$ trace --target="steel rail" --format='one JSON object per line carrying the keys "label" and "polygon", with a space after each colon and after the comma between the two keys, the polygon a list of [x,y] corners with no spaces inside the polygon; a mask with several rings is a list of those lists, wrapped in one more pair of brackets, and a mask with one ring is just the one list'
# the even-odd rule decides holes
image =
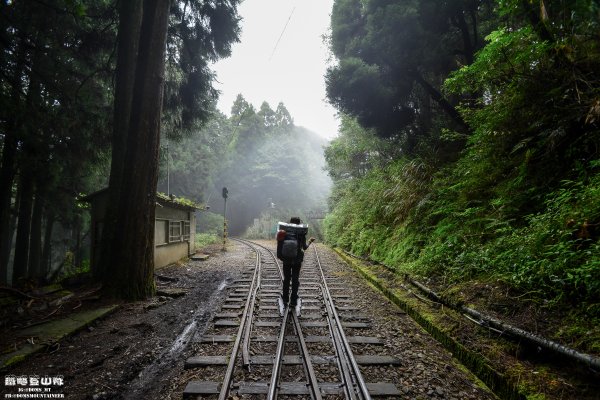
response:
{"label": "steel rail", "polygon": [[260,274],[260,257],[258,251],[256,251],[256,267],[254,271],[253,277],[243,313],[232,351],[231,357],[229,360],[228,365],[218,399],[221,400],[226,400],[229,393],[236,361],[242,339],[242,336],[245,331],[245,326],[248,322],[248,313],[251,304],[250,302],[253,297],[252,295],[254,291],[257,278]]}
{"label": "steel rail", "polygon": [[[301,353],[303,364],[309,380],[309,385],[311,392],[311,398],[314,400],[322,400],[322,396],[320,390],[318,382],[306,343],[301,329],[301,325],[297,316],[292,309],[292,316],[293,324]],[[283,357],[283,352],[285,341],[285,330],[289,313],[289,307],[286,306],[279,336],[278,343],[273,365],[273,369],[267,399],[272,400],[277,397],[278,387],[277,382],[279,381],[281,369],[281,364]],[[276,263],[281,278],[283,281],[283,272],[280,262],[270,249],[260,244],[249,241],[246,241],[266,250]]]}
{"label": "steel rail", "polygon": [[[299,320],[294,311],[293,313],[293,318],[294,328],[303,360],[306,373],[309,378],[311,393],[311,398],[314,400],[322,400],[322,397],[319,385],[310,356],[304,337]],[[281,278],[283,279],[283,271],[278,260],[270,249],[266,248],[277,263]],[[288,309],[283,312],[287,314]]]}
{"label": "steel rail", "polygon": [[[310,381],[311,397],[315,400],[322,400],[322,397],[319,385],[305,340],[302,332],[301,325],[295,313],[293,313],[293,317],[294,327],[303,359],[305,368]],[[270,249],[266,248],[277,263],[281,278],[283,279],[283,271],[278,260]]]}
{"label": "steel rail", "polygon": [[260,252],[255,250],[257,254],[257,263],[259,264],[258,271],[259,269],[256,285],[251,292],[251,298],[250,308],[247,315],[247,320],[245,325],[243,345],[242,348],[242,356],[243,366],[249,370],[250,368],[250,356],[249,352],[250,338],[252,326],[252,319],[253,319],[257,293],[260,287],[261,283],[261,267],[260,265],[262,260],[260,254]]}
{"label": "steel rail", "polygon": [[244,368],[250,369],[250,360],[249,347],[251,332],[256,296],[261,283],[261,269],[260,267],[262,260],[260,253],[250,244],[254,244],[254,243],[241,239],[231,238],[251,248],[256,253],[258,269],[259,270],[256,285],[253,285],[250,291],[251,299],[250,308],[247,313],[243,314],[246,321],[243,334],[242,355],[242,364]]}
{"label": "steel rail", "polygon": [[271,375],[271,380],[269,386],[269,390],[266,398],[270,400],[278,398],[277,397],[279,387],[278,383],[280,378],[281,367],[283,356],[284,347],[285,339],[285,330],[287,322],[288,316],[288,306],[286,306],[282,322],[280,333],[278,339],[277,348],[273,363],[273,367]]}
{"label": "steel rail", "polygon": [[294,326],[296,331],[296,335],[298,339],[302,356],[308,377],[309,377],[311,393],[311,398],[315,400],[321,400],[322,398],[320,389],[319,385],[310,356],[306,342],[304,339],[304,336],[301,330],[301,326],[297,315],[292,311]]}
{"label": "steel rail", "polygon": [[[293,316],[294,329],[296,334],[304,365],[306,373],[309,378],[311,393],[311,398],[314,400],[322,400],[320,389],[318,382],[306,343],[299,320],[295,312],[292,312]],[[283,278],[283,273],[278,260],[273,254],[270,249],[267,249],[271,254],[277,263],[282,280]],[[287,310],[283,311],[287,314]]]}
{"label": "steel rail", "polygon": [[344,348],[347,359],[351,367],[359,389],[359,394],[366,400],[371,400],[370,394],[355,358],[350,345],[346,337],[338,314],[333,303],[329,289],[327,285],[324,273],[316,247],[315,246],[314,251],[322,278],[324,291],[327,295],[330,302],[329,307],[331,310],[336,323],[336,327],[342,344]]}
{"label": "steel rail", "polygon": [[357,400],[357,395],[354,389],[354,384],[348,363],[348,358],[339,336],[339,332],[336,328],[333,316],[334,305],[330,297],[330,293],[326,292],[326,290],[322,285],[320,286],[322,293],[327,314],[327,318],[328,326],[333,343],[340,373],[340,378],[343,383],[344,394],[346,399]]}

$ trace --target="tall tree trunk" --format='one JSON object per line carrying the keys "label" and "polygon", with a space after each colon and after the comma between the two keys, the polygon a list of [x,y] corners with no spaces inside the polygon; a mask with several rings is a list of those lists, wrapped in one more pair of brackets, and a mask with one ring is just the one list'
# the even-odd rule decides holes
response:
{"label": "tall tree trunk", "polygon": [[74,222],[74,233],[73,231],[75,244],[73,251],[73,265],[78,269],[81,265],[81,228],[82,230],[81,217],[76,214]]}
{"label": "tall tree trunk", "polygon": [[46,164],[47,168],[40,172],[40,168],[36,168],[35,187],[35,199],[32,216],[30,240],[29,272],[28,276],[37,280],[44,276],[44,269],[42,265],[42,235],[43,231],[42,227],[43,217],[46,209],[47,201],[47,196],[49,185],[49,176],[48,169],[50,166]]}
{"label": "tall tree trunk", "polygon": [[534,2],[533,4],[529,1],[525,0],[521,0],[521,5],[523,8],[528,19],[535,31],[541,39],[547,41],[554,42],[554,38],[548,27],[545,22],[544,15],[547,19],[547,14],[545,5],[543,0],[540,5],[540,9],[536,8]]}
{"label": "tall tree trunk", "polygon": [[[19,186],[21,193],[18,216],[17,234],[15,245],[15,253],[13,283],[20,278],[27,276],[29,267],[30,240],[35,177],[40,153],[37,145],[38,137],[36,122],[25,123],[22,133],[22,149],[19,160],[20,168]],[[35,43],[39,45],[32,51],[29,75],[29,81],[25,103],[27,115],[34,121],[38,121],[40,108],[42,101],[41,97],[42,87],[39,76],[33,72],[44,56],[44,23],[36,33]]]}
{"label": "tall tree trunk", "polygon": [[46,278],[51,267],[52,251],[51,241],[52,239],[52,234],[55,218],[55,212],[50,208],[46,208],[46,217],[44,237],[42,256],[41,265],[41,276]]}
{"label": "tall tree trunk", "polygon": [[[16,164],[18,148],[18,143],[17,130],[20,129],[19,114],[18,112],[9,113],[4,134],[4,141],[2,151],[2,159],[0,169],[0,283],[8,283],[8,270],[10,254],[12,242],[12,234],[10,225],[11,213],[11,203],[13,191],[14,180],[17,168]],[[23,72],[26,56],[25,44],[27,32],[21,31],[19,38],[19,43],[17,49],[17,63],[14,74],[11,80],[11,101],[15,108],[21,107],[22,101]]]}
{"label": "tall tree trunk", "polygon": [[463,44],[463,52],[465,59],[466,64],[469,65],[473,63],[474,57],[474,45],[471,39],[470,31],[466,21],[464,17],[463,10],[459,9],[455,16],[455,24],[461,33]]}
{"label": "tall tree trunk", "polygon": [[114,109],[114,124],[113,128],[111,168],[109,182],[109,198],[104,218],[100,248],[96,253],[94,269],[95,279],[102,280],[110,279],[110,275],[106,275],[114,258],[111,249],[112,243],[119,231],[117,213],[121,195],[122,183],[122,176],[125,164],[125,156],[130,118],[135,77],[143,8],[143,0],[130,0],[120,2],[119,17],[118,49],[116,75]]}
{"label": "tall tree trunk", "polygon": [[18,213],[17,233],[16,237],[13,273],[13,283],[16,283],[20,278],[24,278],[27,274],[29,262],[30,237],[33,201],[33,194],[34,190],[33,183],[33,178],[29,168],[24,168],[21,173],[18,190],[20,199]]}
{"label": "tall tree trunk", "polygon": [[4,284],[8,283],[8,268],[11,246],[11,240],[12,236],[10,227],[11,213],[11,203],[16,166],[15,162],[17,150],[17,141],[13,131],[9,128],[5,133],[2,156],[2,163],[0,173],[0,284]]}
{"label": "tall tree trunk", "polygon": [[[19,206],[20,202],[20,197],[17,193],[13,207],[14,211],[10,215],[9,230],[7,240],[9,250],[7,254],[7,266],[11,266],[10,261],[11,250],[13,247],[17,224],[17,210]],[[14,281],[14,278],[12,276],[12,270],[11,272],[11,279],[9,280],[7,276],[7,283],[11,285]],[[7,268],[7,275],[11,269]]]}
{"label": "tall tree trunk", "polygon": [[32,215],[30,238],[29,263],[29,267],[28,276],[32,278],[37,279],[41,277],[41,268],[42,224],[42,215],[44,207],[44,193],[38,186],[35,198]]}
{"label": "tall tree trunk", "polygon": [[154,245],[153,243],[160,129],[161,112],[164,80],[164,61],[170,2],[163,0],[146,0],[143,5],[143,12],[130,118],[125,153],[125,167],[122,174],[121,187],[127,190],[127,196],[121,196],[117,209],[117,218],[121,235],[113,237],[109,279],[104,279],[108,290],[118,296],[131,299],[141,299],[153,294],[154,289],[153,274],[154,269],[153,256]]}

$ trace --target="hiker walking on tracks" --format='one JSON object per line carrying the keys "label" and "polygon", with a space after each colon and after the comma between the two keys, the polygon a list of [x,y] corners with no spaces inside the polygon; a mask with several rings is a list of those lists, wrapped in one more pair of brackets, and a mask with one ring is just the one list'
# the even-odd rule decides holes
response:
{"label": "hiker walking on tracks", "polygon": [[[302,224],[300,218],[296,217],[292,217],[289,223],[280,222],[277,235],[277,258],[283,261],[283,272],[284,276],[281,302],[284,309],[289,304],[291,308],[296,308],[298,301],[299,275],[305,251],[315,239],[312,236],[307,243],[306,236],[308,232],[308,225]],[[290,285],[291,280],[291,297],[289,291]]]}

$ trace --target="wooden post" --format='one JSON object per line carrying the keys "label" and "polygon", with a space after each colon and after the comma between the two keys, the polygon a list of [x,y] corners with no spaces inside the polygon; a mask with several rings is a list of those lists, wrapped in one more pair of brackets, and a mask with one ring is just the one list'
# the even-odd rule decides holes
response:
{"label": "wooden post", "polygon": [[227,231],[226,209],[226,205],[228,194],[228,189],[225,187],[223,187],[222,192],[222,196],[224,200],[224,205],[223,220],[224,218],[223,227],[223,244],[222,251],[226,251]]}

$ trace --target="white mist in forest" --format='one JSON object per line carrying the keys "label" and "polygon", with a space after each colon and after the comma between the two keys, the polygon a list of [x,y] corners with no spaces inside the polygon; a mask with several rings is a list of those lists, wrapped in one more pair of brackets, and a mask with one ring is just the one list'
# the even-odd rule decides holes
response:
{"label": "white mist in forest", "polygon": [[325,169],[324,148],[329,142],[322,136],[303,127],[293,125],[292,117],[281,102],[274,111],[265,101],[258,111],[240,95],[233,106],[231,117],[215,111],[214,118],[199,130],[179,139],[163,140],[161,156],[161,178],[159,182],[159,191],[192,200],[210,207],[208,211],[202,211],[197,214],[197,232],[221,235],[223,231],[223,214],[225,210],[225,201],[222,197],[222,187],[228,187],[226,214],[229,234],[240,235],[245,232],[254,236],[268,236],[278,220],[288,220],[292,216],[297,216],[309,223],[308,219],[316,213],[322,214],[327,208],[327,201],[332,183]]}
{"label": "white mist in forest", "polygon": [[[292,216],[298,216],[306,221],[313,212],[325,210],[332,182],[324,169],[325,163],[323,151],[327,141],[315,133],[301,127],[291,127],[290,130],[259,138],[255,141],[243,144],[242,151],[235,155],[227,172],[220,177],[223,186],[227,186],[230,194],[227,207],[227,215],[230,233],[238,235],[245,232],[254,237],[268,237],[278,220],[288,220]],[[222,210],[224,201],[219,195],[219,187],[215,187],[211,206],[212,210]]]}

